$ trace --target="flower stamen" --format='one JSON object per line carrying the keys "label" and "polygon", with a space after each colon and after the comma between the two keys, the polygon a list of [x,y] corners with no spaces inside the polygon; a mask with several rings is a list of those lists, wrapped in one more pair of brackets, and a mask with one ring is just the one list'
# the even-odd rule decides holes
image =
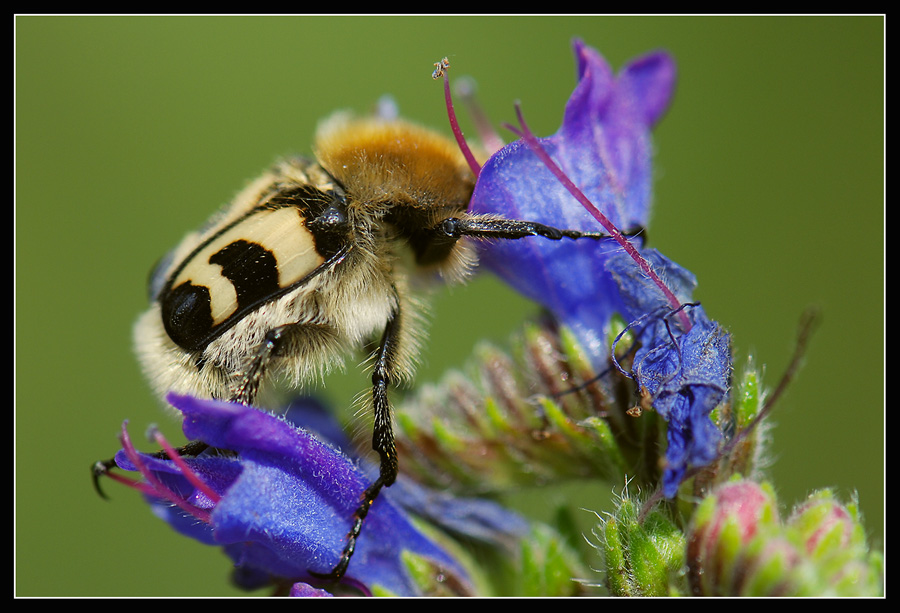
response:
{"label": "flower stamen", "polygon": [[155,442],[159,444],[173,462],[180,470],[182,474],[190,483],[215,504],[220,501],[221,496],[216,492],[205,482],[200,478],[198,474],[187,465],[183,458],[171,445],[164,436],[157,428],[152,427],[150,433]]}
{"label": "flower stamen", "polygon": [[155,496],[157,493],[155,489],[147,483],[129,478],[107,469],[102,475],[118,483],[136,490],[146,495]]}
{"label": "flower stamen", "polygon": [[450,65],[448,58],[444,57],[440,62],[434,64],[435,69],[432,75],[433,79],[443,78],[445,101],[451,128],[458,145],[475,177],[479,176],[481,167],[468,145],[462,132],[457,119],[453,105],[449,82],[448,71]]}
{"label": "flower stamen", "polygon": [[127,420],[123,425],[120,437],[123,451],[138,471],[146,480],[149,485],[147,493],[172,503],[187,513],[206,523],[210,523],[210,517],[209,513],[190,504],[162,483],[145,464],[139,453],[133,445],[127,431]]}
{"label": "flower stamen", "polygon": [[521,109],[521,105],[516,103],[516,112],[520,125],[518,129],[508,124],[504,126],[523,140],[560,182],[585,208],[622,247],[626,252],[661,291],[670,305],[674,309],[685,332],[689,331],[692,325],[684,310],[680,308],[681,304],[675,295],[655,272],[647,261],[612,222],[591,202],[549,155],[525,122]]}

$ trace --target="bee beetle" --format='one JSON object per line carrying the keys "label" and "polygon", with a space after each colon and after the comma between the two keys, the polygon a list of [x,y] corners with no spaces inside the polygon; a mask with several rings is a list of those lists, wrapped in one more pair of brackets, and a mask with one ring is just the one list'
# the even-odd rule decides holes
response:
{"label": "bee beetle", "polygon": [[254,181],[200,231],[190,234],[158,267],[151,281],[152,306],[137,322],[134,339],[143,369],[159,395],[172,391],[253,405],[261,384],[278,374],[298,387],[324,373],[347,353],[379,338],[372,362],[373,449],[380,455],[380,475],[366,490],[351,524],[342,556],[327,578],[337,580],[345,573],[367,512],[382,488],[395,482],[398,468],[387,389],[412,376],[417,349],[414,302],[410,300],[406,282],[411,274],[438,274],[450,282],[464,279],[478,261],[471,239],[518,239],[532,235],[552,239],[602,238],[605,234],[556,229],[537,223],[467,213],[475,179],[454,141],[403,120],[361,119],[340,113],[320,125],[315,144],[316,161],[299,158],[285,159]]}

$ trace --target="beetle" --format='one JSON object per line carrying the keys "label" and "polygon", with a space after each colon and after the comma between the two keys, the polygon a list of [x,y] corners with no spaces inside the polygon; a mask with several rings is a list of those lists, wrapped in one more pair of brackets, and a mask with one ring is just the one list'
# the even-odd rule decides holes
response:
{"label": "beetle", "polygon": [[[601,239],[607,234],[560,229],[534,222],[467,212],[476,179],[453,140],[402,119],[359,118],[340,112],[321,124],[315,142],[315,159],[291,158],[280,161],[244,189],[200,230],[190,234],[158,265],[150,281],[151,306],[139,319],[134,330],[136,350],[146,376],[160,396],[172,391],[254,405],[261,387],[280,374],[297,388],[326,373],[348,353],[376,340],[372,361],[373,448],[380,457],[379,475],[365,490],[351,523],[343,552],[330,573],[314,575],[336,581],[345,574],[367,513],[382,489],[393,484],[399,472],[387,389],[412,377],[421,340],[418,304],[409,288],[412,277],[435,275],[451,283],[465,281],[477,264],[476,239]],[[95,477],[114,465],[110,462],[95,465]],[[203,444],[193,444],[182,452],[196,452]]]}

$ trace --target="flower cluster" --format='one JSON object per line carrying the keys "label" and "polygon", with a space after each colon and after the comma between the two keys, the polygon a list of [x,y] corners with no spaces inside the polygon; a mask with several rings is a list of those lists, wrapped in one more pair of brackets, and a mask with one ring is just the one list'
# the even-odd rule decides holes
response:
{"label": "flower cluster", "polygon": [[[537,141],[594,206],[603,211],[610,222],[623,231],[645,227],[650,214],[651,164],[650,130],[667,109],[674,88],[675,66],[666,53],[654,53],[628,64],[617,77],[596,51],[575,40],[578,83],[567,104],[562,127],[555,135]],[[612,239],[597,242],[501,241],[483,246],[480,263],[526,296],[545,306],[562,322],[574,330],[585,347],[595,356],[595,364],[602,364],[608,358],[609,346],[606,336],[612,315],[622,310],[621,294],[613,278],[602,271],[609,257],[620,251]],[[522,138],[497,151],[481,169],[470,207],[471,212],[497,214],[513,219],[529,219],[562,228],[590,231],[601,229],[590,212],[580,204]]]}
{"label": "flower cluster", "polygon": [[[555,227],[610,234],[601,240],[486,241],[478,245],[481,264],[546,309],[552,317],[525,329],[514,358],[489,346],[481,347],[468,374],[450,373],[436,386],[424,386],[397,408],[398,449],[404,474],[374,502],[341,586],[320,581],[337,560],[360,495],[378,470],[341,452],[351,445],[315,402],[297,401],[282,418],[250,407],[173,395],[168,399],[184,416],[184,435],[207,446],[203,453],[183,457],[157,435],[163,453],[139,454],[124,431],[117,467],[142,475],[136,481],[115,473],[114,478],[144,492],[155,513],[187,536],[222,548],[235,563],[235,581],[248,588],[275,584],[279,593],[310,596],[346,593],[409,595],[575,595],[601,584],[615,595],[846,593],[876,593],[881,589],[878,558],[869,556],[855,512],[824,493],[798,508],[785,525],[778,520],[771,492],[751,481],[728,482],[732,474],[754,475],[762,441],[750,430],[761,418],[762,397],[755,371],[749,370],[733,390],[730,336],[693,301],[695,276],[643,242],[651,201],[651,130],[667,110],[675,85],[675,65],[668,53],[656,52],[637,59],[615,74],[596,50],[574,41],[578,81],[556,135],[535,138],[520,116],[519,139],[494,151],[479,172],[469,211],[537,222]],[[594,530],[607,580],[590,579],[592,563],[554,528],[528,521],[482,496],[574,477],[628,483],[659,493],[654,507],[622,494],[617,509]],[[460,540],[479,552],[477,564],[456,545]],[[677,494],[689,485],[704,502]],[[790,571],[780,583],[778,569]]]}
{"label": "flower cluster", "polygon": [[795,509],[784,522],[780,518],[775,495],[770,485],[743,480],[735,480],[720,487],[704,500],[695,513],[687,537],[687,558],[689,583],[692,594],[700,596],[780,596],[787,595],[810,596],[858,596],[873,595],[882,592],[883,560],[879,554],[868,551],[855,503],[844,505],[828,490],[817,491]]}
{"label": "flower cluster", "polygon": [[[342,539],[368,478],[353,461],[325,440],[327,429],[315,435],[298,424],[327,424],[318,405],[309,401],[295,402],[283,419],[250,406],[170,394],[169,402],[183,414],[183,431],[188,438],[205,442],[210,448],[193,458],[182,458],[173,450],[164,458],[136,452],[123,428],[123,448],[115,459],[120,468],[139,472],[146,478],[144,489],[156,513],[183,534],[208,544],[222,546],[235,563],[237,583],[247,588],[288,582],[291,590],[302,590],[315,581],[314,573],[326,574],[341,554]],[[417,529],[389,494],[377,501],[366,529],[379,535],[379,539],[360,539],[347,584],[398,595],[419,593],[406,571],[403,557],[411,554],[430,563],[464,594],[472,590],[466,573],[446,551]]]}
{"label": "flower cluster", "polygon": [[543,304],[561,322],[572,329],[599,369],[610,357],[609,331],[616,313],[625,318],[640,347],[634,357],[633,377],[649,404],[669,423],[664,494],[673,497],[689,468],[706,466],[715,458],[722,436],[709,416],[730,390],[732,359],[728,335],[697,306],[684,313],[683,305],[690,303],[695,282],[692,275],[657,252],[625,241],[618,229],[644,227],[649,215],[651,164],[650,130],[668,108],[675,82],[675,64],[666,53],[655,52],[631,62],[616,76],[598,52],[575,40],[579,82],[569,100],[561,129],[548,139],[522,138],[493,155],[481,171],[472,200],[471,210],[583,230],[596,230],[599,223],[614,236],[605,241],[553,244],[548,241],[506,241],[483,248],[482,263],[522,293]]}

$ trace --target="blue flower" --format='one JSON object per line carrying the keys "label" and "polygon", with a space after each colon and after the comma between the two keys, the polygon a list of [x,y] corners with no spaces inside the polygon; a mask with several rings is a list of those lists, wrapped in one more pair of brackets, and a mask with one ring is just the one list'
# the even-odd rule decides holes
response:
{"label": "blue flower", "polygon": [[[338,561],[350,523],[368,479],[353,461],[309,432],[267,412],[236,404],[169,394],[169,402],[184,414],[183,430],[188,439],[202,441],[211,448],[196,457],[179,457],[172,451],[166,459],[136,452],[123,429],[123,448],[115,457],[120,469],[140,472],[147,482],[137,485],[148,494],[155,513],[182,533],[210,545],[222,546],[235,563],[237,583],[249,589],[271,583],[290,587],[295,594],[316,593],[307,584],[317,584],[309,571],[327,574]],[[344,582],[368,592],[379,588],[398,595],[416,595],[420,593],[401,560],[406,551],[426,558],[462,586],[468,585],[468,577],[456,560],[412,524],[408,515],[386,494],[378,498],[369,513]],[[308,402],[295,406],[286,419],[296,418],[310,409]]]}
{"label": "blue flower", "polygon": [[[651,129],[667,109],[675,84],[675,65],[670,56],[662,52],[651,53],[630,63],[616,76],[599,53],[577,40],[573,45],[577,62],[578,83],[566,106],[562,127],[553,137],[538,139],[542,147],[582,191],[617,227],[627,231],[645,226],[649,216],[651,189]],[[601,273],[605,259],[621,248],[611,239],[599,241],[552,241],[540,240],[500,241],[484,244],[480,255],[481,263],[524,295],[544,305],[575,332],[599,365],[608,359],[607,329],[612,314],[622,309],[611,277]],[[491,157],[480,171],[469,212],[502,215],[508,218],[536,221],[556,227],[592,231],[599,230],[595,219],[558,180],[525,141],[520,139],[503,148]]]}
{"label": "blue flower", "polygon": [[608,341],[611,318],[616,312],[624,316],[639,343],[631,373],[644,400],[667,421],[666,466],[663,477],[663,494],[673,497],[690,468],[708,465],[717,455],[722,436],[709,414],[725,398],[730,386],[732,360],[729,337],[696,305],[689,305],[695,277],[654,250],[644,249],[640,237],[626,244],[618,229],[642,228],[648,220],[651,188],[650,131],[669,105],[675,81],[674,63],[666,53],[655,52],[631,62],[615,77],[599,53],[575,40],[579,82],[567,104],[562,128],[550,138],[534,138],[522,120],[521,139],[497,151],[480,171],[470,211],[541,222],[558,228],[598,231],[598,220],[606,231],[620,235],[599,241],[508,241],[484,244],[481,255],[482,263],[524,295],[544,305],[575,333],[600,369],[613,353]]}
{"label": "blue flower", "polygon": [[689,302],[696,282],[692,274],[653,249],[645,249],[642,253],[681,301],[691,327],[687,331],[655,286],[643,276],[630,258],[622,254],[609,259],[605,266],[614,278],[626,306],[622,313],[640,344],[635,354],[631,375],[639,386],[640,392],[668,424],[667,433],[666,465],[663,476],[663,494],[672,498],[690,467],[705,467],[717,457],[722,434],[709,415],[726,397],[731,385],[732,363],[730,336],[715,322],[709,319],[700,305]]}

